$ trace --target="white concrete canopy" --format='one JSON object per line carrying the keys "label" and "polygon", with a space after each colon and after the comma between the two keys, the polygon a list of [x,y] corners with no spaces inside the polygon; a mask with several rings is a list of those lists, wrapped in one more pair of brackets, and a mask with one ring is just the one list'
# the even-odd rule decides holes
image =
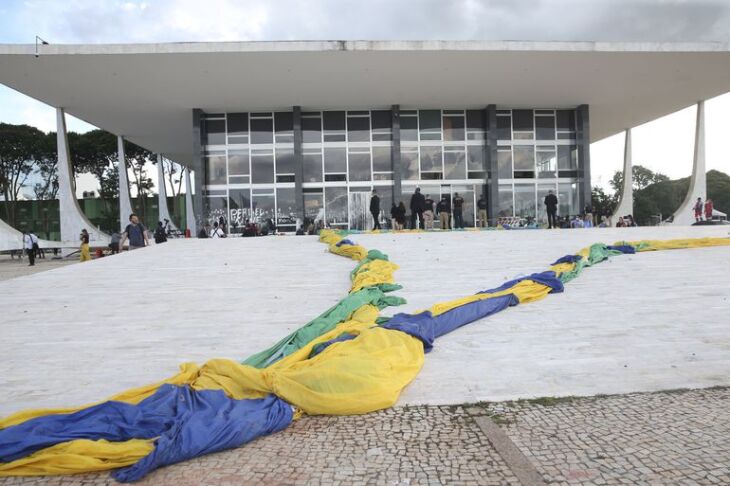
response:
{"label": "white concrete canopy", "polygon": [[63,106],[71,114],[185,165],[192,161],[192,108],[199,108],[207,112],[291,109],[295,104],[305,109],[360,108],[386,108],[398,103],[402,108],[480,108],[492,103],[506,107],[574,107],[581,104],[590,105],[591,141],[596,141],[730,90],[730,43],[654,43],[427,41],[311,41],[307,42],[250,42],[102,45],[42,45],[36,58],[34,45],[0,44],[0,83],[56,107]]}

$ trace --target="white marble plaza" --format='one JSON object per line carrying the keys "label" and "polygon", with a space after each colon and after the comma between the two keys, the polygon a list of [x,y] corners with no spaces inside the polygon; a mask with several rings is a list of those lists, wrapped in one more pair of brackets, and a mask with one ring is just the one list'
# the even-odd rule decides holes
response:
{"label": "white marble plaza", "polygon": [[[112,393],[173,375],[179,363],[219,357],[241,359],[268,346],[337,302],[349,289],[348,274],[356,262],[329,253],[313,236],[174,241],[142,250],[0,282],[0,354],[2,360],[0,416],[28,407],[72,406],[104,398]],[[566,292],[537,302],[512,308],[439,339],[422,372],[403,394],[401,404],[442,404],[554,395],[588,395],[730,384],[730,247],[644,253],[618,257],[592,268],[566,286]],[[354,235],[355,242],[387,252],[402,268],[395,275],[409,304],[385,313],[416,310],[442,300],[462,296],[499,285],[507,279],[545,269],[555,259],[592,243],[626,239],[728,236],[728,227],[660,228]]]}

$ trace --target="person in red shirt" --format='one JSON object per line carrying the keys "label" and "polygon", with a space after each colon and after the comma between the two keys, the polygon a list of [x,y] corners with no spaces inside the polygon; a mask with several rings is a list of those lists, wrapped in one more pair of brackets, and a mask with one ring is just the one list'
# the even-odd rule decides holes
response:
{"label": "person in red shirt", "polygon": [[703,203],[701,197],[698,197],[693,209],[694,209],[694,214],[696,221],[697,222],[698,222],[702,221],[703,209]]}
{"label": "person in red shirt", "polygon": [[704,207],[705,219],[707,221],[711,221],[712,219],[713,212],[714,206],[712,200],[708,198],[705,203]]}

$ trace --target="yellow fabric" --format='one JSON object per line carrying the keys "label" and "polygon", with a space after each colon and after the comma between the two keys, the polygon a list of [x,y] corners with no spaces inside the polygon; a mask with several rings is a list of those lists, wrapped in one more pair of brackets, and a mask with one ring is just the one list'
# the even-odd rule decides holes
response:
{"label": "yellow fabric", "polygon": [[83,243],[80,248],[80,262],[90,261],[91,260],[90,251],[89,245],[87,243]]}
{"label": "yellow fabric", "polygon": [[33,418],[49,415],[72,413],[106,401],[113,400],[132,404],[136,404],[148,397],[154,394],[157,389],[163,384],[168,384],[181,385],[189,382],[196,377],[199,369],[195,363],[185,363],[180,366],[180,373],[160,382],[124,391],[100,402],[77,407],[57,409],[34,409],[21,411],[0,419],[0,429],[19,424]]}
{"label": "yellow fabric", "polygon": [[561,264],[552,265],[548,270],[555,272],[557,277],[564,273],[572,271],[575,267],[575,263],[559,263]]}
{"label": "yellow fabric", "polygon": [[[347,321],[294,353],[265,369],[258,369],[229,360],[221,359],[211,360],[202,367],[199,378],[191,385],[196,389],[222,389],[229,395],[237,399],[261,397],[268,393],[273,393],[310,415],[324,414],[333,415],[361,414],[394,406],[403,388],[414,379],[424,363],[424,353],[421,341],[403,332],[380,328],[371,323]],[[345,332],[357,335],[356,339],[332,344],[318,355],[309,359],[312,349],[318,344],[334,339]]]}
{"label": "yellow fabric", "polygon": [[385,283],[394,283],[393,273],[400,267],[398,265],[389,261],[381,260],[373,260],[361,266],[358,272],[352,279],[352,287],[351,292],[355,292],[367,287]]}
{"label": "yellow fabric", "polygon": [[359,261],[367,257],[368,251],[363,247],[359,245],[341,245],[343,246],[330,245],[329,251],[335,254],[343,256]]}
{"label": "yellow fabric", "polygon": [[536,301],[541,299],[548,295],[551,290],[551,287],[529,280],[522,280],[512,287],[508,289],[498,292],[477,294],[436,304],[428,309],[434,316],[436,316],[460,306],[482,300],[501,296],[509,294],[514,294],[518,299],[520,303],[527,303]]}
{"label": "yellow fabric", "polygon": [[708,238],[679,239],[669,240],[645,240],[629,242],[622,241],[614,243],[614,245],[629,245],[637,247],[637,251],[651,251],[677,249],[683,249],[709,247],[722,246],[730,246],[730,238]]}
{"label": "yellow fabric", "polygon": [[111,442],[104,440],[97,441],[81,439],[58,444],[41,450],[27,456],[8,463],[0,463],[0,477],[7,476],[31,476],[61,474],[68,474],[108,470],[131,465],[149,454],[154,448],[154,440],[146,440],[136,439],[120,442]]}

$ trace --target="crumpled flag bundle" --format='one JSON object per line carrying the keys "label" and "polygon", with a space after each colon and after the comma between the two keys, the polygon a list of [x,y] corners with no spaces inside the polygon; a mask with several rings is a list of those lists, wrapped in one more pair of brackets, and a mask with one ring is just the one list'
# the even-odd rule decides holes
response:
{"label": "crumpled flag bundle", "polygon": [[518,304],[537,301],[552,293],[563,292],[563,284],[579,276],[584,269],[619,254],[668,249],[730,245],[730,238],[709,238],[690,240],[618,242],[610,247],[599,243],[557,260],[549,270],[509,281],[499,287],[442,303],[415,314],[400,313],[389,319],[378,317],[379,308],[404,302],[400,298],[383,295],[386,291],[400,288],[393,281],[394,266],[382,252],[368,251],[336,232],[323,231],[320,237],[333,253],[360,260],[351,274],[352,291],[345,299],[272,347],[240,363],[223,359],[211,360],[201,367],[185,363],[178,374],[164,382],[130,390],[98,404],[73,409],[22,411],[0,421],[0,476],[76,473],[120,468],[112,474],[120,481],[134,481],[158,467],[219,450],[240,446],[260,436],[282,430],[301,412],[311,414],[359,414],[394,406],[404,387],[414,379],[424,363],[424,353],[431,350],[435,339],[464,325]]}

